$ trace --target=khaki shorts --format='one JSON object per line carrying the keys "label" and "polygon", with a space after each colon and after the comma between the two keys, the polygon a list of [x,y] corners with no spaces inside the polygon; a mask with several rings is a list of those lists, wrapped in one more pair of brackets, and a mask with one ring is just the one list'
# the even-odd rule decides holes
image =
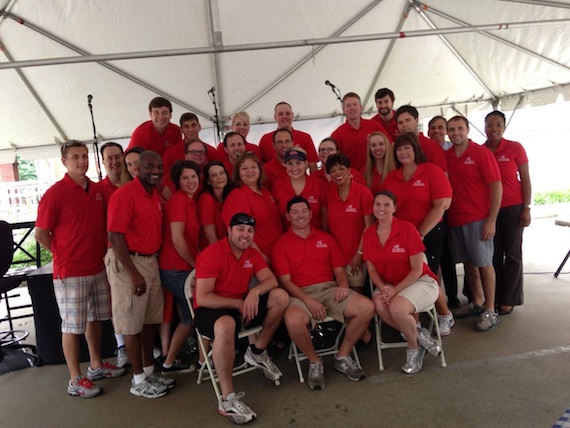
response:
{"label": "khaki shorts", "polygon": [[353,275],[351,273],[351,264],[345,265],[345,269],[348,279],[349,287],[352,289],[357,288],[361,288],[365,285],[367,274],[367,268],[365,263],[362,263],[361,269],[357,274]]}
{"label": "khaki shorts", "polygon": [[[345,323],[344,312],[348,303],[351,299],[355,292],[351,289],[349,295],[339,303],[334,300],[338,286],[333,280],[328,282],[320,283],[301,288],[302,291],[325,306],[326,310],[328,316],[342,323]],[[305,310],[309,317],[313,328],[320,321],[314,319],[307,306],[298,298],[291,297],[290,300],[289,306],[298,306]]]}
{"label": "khaki shorts", "polygon": [[[439,292],[439,284],[430,276],[426,274],[422,276],[396,295],[404,297],[412,303],[415,308],[415,313],[424,312],[432,306],[438,298]],[[376,288],[374,292],[374,295],[381,293],[380,289]]]}
{"label": "khaki shorts", "polygon": [[163,320],[163,293],[160,281],[158,263],[156,256],[149,257],[130,255],[132,261],[137,269],[145,279],[146,285],[146,291],[142,296],[138,296],[133,293],[133,286],[129,274],[115,255],[113,250],[109,249],[105,257],[105,263],[108,279],[111,286],[112,317],[115,333],[129,335],[139,334],[145,324],[160,324]]}

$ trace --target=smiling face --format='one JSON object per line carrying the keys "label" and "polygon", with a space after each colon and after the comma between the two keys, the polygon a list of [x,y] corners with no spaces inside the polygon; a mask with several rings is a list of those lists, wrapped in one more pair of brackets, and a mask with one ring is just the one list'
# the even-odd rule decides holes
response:
{"label": "smiling face", "polygon": [[245,146],[243,137],[238,134],[227,137],[226,142],[225,150],[228,155],[228,158],[233,165],[239,156],[245,152]]}
{"label": "smiling face", "polygon": [[280,129],[280,128],[291,129],[292,127],[292,123],[294,116],[291,106],[287,104],[283,103],[276,106],[275,111],[274,118],[277,123],[277,128]]}
{"label": "smiling face", "polygon": [[399,146],[396,150],[396,155],[399,162],[404,166],[410,165],[415,163],[415,154],[414,149],[411,144],[406,144]]}
{"label": "smiling face", "polygon": [[62,158],[62,164],[66,167],[68,174],[74,176],[78,176],[85,175],[89,167],[89,163],[88,150],[86,146],[79,146],[75,147],[67,147],[65,157]]}
{"label": "smiling face", "polygon": [[154,187],[159,184],[162,179],[163,175],[163,166],[161,157],[156,153],[147,151],[142,153],[139,159],[139,173],[138,177],[143,185],[151,187]]}
{"label": "smiling face", "polygon": [[123,170],[123,166],[124,158],[122,151],[118,147],[110,145],[105,148],[102,155],[104,165],[107,175],[111,177],[113,181],[119,181]]}
{"label": "smiling face", "polygon": [[245,140],[250,130],[250,125],[249,121],[248,121],[243,118],[237,115],[234,119],[232,126],[232,130],[239,133]]}
{"label": "smiling face", "polygon": [[251,188],[257,189],[258,185],[258,181],[260,176],[260,170],[257,162],[252,159],[245,159],[241,164],[239,168],[239,175],[241,182]]}
{"label": "smiling face", "polygon": [[231,247],[239,251],[243,251],[250,247],[253,242],[254,238],[254,227],[247,225],[237,225],[228,228],[228,239]]}
{"label": "smiling face", "polygon": [[187,195],[191,197],[195,194],[199,187],[199,178],[195,170],[190,168],[186,168],[182,170],[182,172],[179,181],[179,188]]}
{"label": "smiling face", "polygon": [[381,117],[386,117],[390,115],[393,109],[393,103],[389,95],[387,95],[381,98],[377,99],[376,100],[376,105],[379,113]]}
{"label": "smiling face", "polygon": [[504,121],[501,117],[494,115],[487,117],[485,124],[485,132],[487,136],[488,141],[492,143],[499,143],[503,136],[505,129],[505,125]]}
{"label": "smiling face", "polygon": [[326,164],[327,159],[330,155],[338,153],[338,149],[335,143],[329,140],[325,140],[320,144],[319,149],[319,158],[323,165]]}
{"label": "smiling face", "polygon": [[374,135],[369,138],[369,146],[370,152],[373,156],[377,160],[385,158],[387,148],[385,140],[382,135]]}
{"label": "smiling face", "polygon": [[202,168],[206,163],[207,159],[206,154],[207,154],[206,149],[203,143],[199,141],[194,141],[188,144],[185,154],[185,160],[189,160],[194,162]]}
{"label": "smiling face", "polygon": [[440,145],[444,143],[447,132],[446,125],[446,121],[443,119],[437,119],[429,125],[428,133],[428,137],[438,142]]}
{"label": "smiling face", "polygon": [[276,153],[277,157],[282,160],[284,158],[285,154],[289,149],[293,147],[293,143],[292,138],[290,133],[286,131],[278,131],[275,135],[274,142],[274,146]]}
{"label": "smiling face", "polygon": [[299,178],[305,176],[307,167],[308,167],[308,162],[295,158],[289,159],[286,163],[286,168],[288,176],[292,179]]}
{"label": "smiling face", "polygon": [[170,122],[172,115],[169,108],[165,106],[161,107],[152,107],[150,111],[150,117],[153,124],[155,128],[160,134],[164,133]]}
{"label": "smiling face", "polygon": [[195,120],[187,120],[182,123],[181,129],[186,141],[194,140],[199,138],[199,133],[201,130],[201,125]]}
{"label": "smiling face", "polygon": [[289,221],[294,231],[303,230],[310,227],[310,223],[312,215],[312,213],[308,205],[303,202],[292,204],[289,211],[286,215],[286,217]]}
{"label": "smiling face", "polygon": [[139,160],[140,154],[135,152],[129,152],[125,157],[125,162],[128,173],[134,178],[134,177],[138,176],[139,170]]}
{"label": "smiling face", "polygon": [[225,170],[222,166],[214,165],[209,168],[208,173],[208,177],[206,178],[214,190],[215,189],[222,189],[226,186],[228,182],[228,178],[227,174]]}
{"label": "smiling face", "polygon": [[393,217],[396,210],[396,207],[392,199],[385,195],[382,194],[375,197],[373,205],[373,213],[376,219],[380,222],[390,221]]}
{"label": "smiling face", "polygon": [[356,97],[346,97],[342,104],[343,112],[348,120],[354,120],[359,118],[362,112],[362,108],[361,101]]}
{"label": "smiling face", "polygon": [[348,184],[350,181],[350,176],[351,174],[350,169],[343,165],[334,165],[330,170],[330,175],[332,179],[338,186],[342,186]]}
{"label": "smiling face", "polygon": [[455,146],[460,146],[468,144],[468,138],[469,128],[465,121],[459,118],[455,119],[448,120],[447,129],[447,133],[451,141]]}

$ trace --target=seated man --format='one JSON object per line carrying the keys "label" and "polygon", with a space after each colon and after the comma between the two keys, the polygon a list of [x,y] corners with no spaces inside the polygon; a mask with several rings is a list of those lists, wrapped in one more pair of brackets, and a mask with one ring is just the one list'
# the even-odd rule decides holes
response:
{"label": "seated man", "polygon": [[374,313],[374,306],[372,301],[350,289],[344,267],[347,262],[343,256],[337,244],[329,234],[311,227],[311,212],[308,201],[303,197],[295,196],[288,202],[286,216],[292,227],[274,244],[273,266],[281,285],[291,296],[290,303],[285,314],[285,322],[291,338],[309,360],[309,385],[311,389],[321,389],[325,388],[324,369],[321,359],[317,354],[311,341],[308,325],[320,321],[329,316],[342,323],[348,321],[344,338],[335,357],[334,368],[343,373],[352,381],[358,381],[365,376],[363,371],[350,356],[351,351],[358,339],[368,333],[367,329]]}
{"label": "seated man", "polygon": [[[246,351],[244,358],[247,363],[260,368],[268,379],[277,380],[283,375],[269,357],[266,348],[275,331],[281,322],[288,303],[288,297],[285,291],[278,288],[277,280],[267,265],[261,253],[251,247],[254,237],[255,218],[243,213],[237,213],[231,218],[228,230],[228,237],[208,246],[197,258],[196,263],[195,324],[200,333],[213,341],[213,362],[218,375],[223,396],[218,407],[219,413],[230,418],[234,423],[241,424],[249,422],[257,415],[240,400],[244,393],[235,394],[233,386],[232,371],[234,364],[236,335],[242,322],[247,327],[252,327],[261,323],[263,327],[256,340]],[[254,288],[249,288],[250,281],[254,275],[259,282]]]}

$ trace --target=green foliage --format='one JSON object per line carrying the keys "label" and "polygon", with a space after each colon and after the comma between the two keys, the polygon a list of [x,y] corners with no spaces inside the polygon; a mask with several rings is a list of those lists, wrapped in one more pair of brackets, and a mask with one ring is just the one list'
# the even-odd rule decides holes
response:
{"label": "green foliage", "polygon": [[[11,267],[23,267],[34,266],[36,262],[26,261],[31,259],[21,249],[17,249],[13,257],[13,263],[18,261],[22,261],[26,260],[25,262]],[[36,253],[36,242],[34,238],[29,238],[23,243],[22,247],[30,254],[35,257]],[[40,257],[42,266],[52,261],[52,257],[51,253],[42,247],[40,247]]]}
{"label": "green foliage", "polygon": [[18,154],[17,158],[18,172],[20,181],[33,181],[37,180],[37,175],[34,161],[29,161],[23,160]]}
{"label": "green foliage", "polygon": [[562,203],[566,203],[570,202],[570,188],[565,190],[561,190],[540,192],[535,193],[534,198],[534,205],[542,205]]}

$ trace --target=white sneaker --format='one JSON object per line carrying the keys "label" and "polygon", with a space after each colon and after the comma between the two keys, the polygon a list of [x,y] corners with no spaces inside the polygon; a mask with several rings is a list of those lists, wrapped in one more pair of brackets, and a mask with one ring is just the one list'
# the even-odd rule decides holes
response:
{"label": "white sneaker", "polygon": [[246,424],[258,416],[240,399],[245,395],[244,392],[236,393],[233,392],[228,395],[226,400],[220,400],[218,410],[221,415],[229,417],[232,422],[236,424]]}
{"label": "white sneaker", "polygon": [[129,361],[127,353],[125,346],[121,346],[115,351],[116,359],[116,366],[119,367],[124,367],[124,366],[129,364]]}
{"label": "white sneaker", "polygon": [[249,364],[253,366],[257,367],[261,369],[265,377],[270,380],[279,380],[282,376],[281,372],[269,357],[267,350],[265,350],[260,354],[254,354],[249,346],[248,347],[244,355],[244,360]]}
{"label": "white sneaker", "polygon": [[451,313],[447,315],[438,315],[438,323],[440,331],[441,336],[446,336],[450,334],[451,333],[451,329],[455,323],[455,321],[453,315]]}
{"label": "white sneaker", "polygon": [[151,378],[148,375],[143,381],[138,384],[135,384],[134,379],[131,382],[130,393],[136,396],[148,398],[159,398],[165,396],[167,393],[168,388],[165,386],[155,381]]}

